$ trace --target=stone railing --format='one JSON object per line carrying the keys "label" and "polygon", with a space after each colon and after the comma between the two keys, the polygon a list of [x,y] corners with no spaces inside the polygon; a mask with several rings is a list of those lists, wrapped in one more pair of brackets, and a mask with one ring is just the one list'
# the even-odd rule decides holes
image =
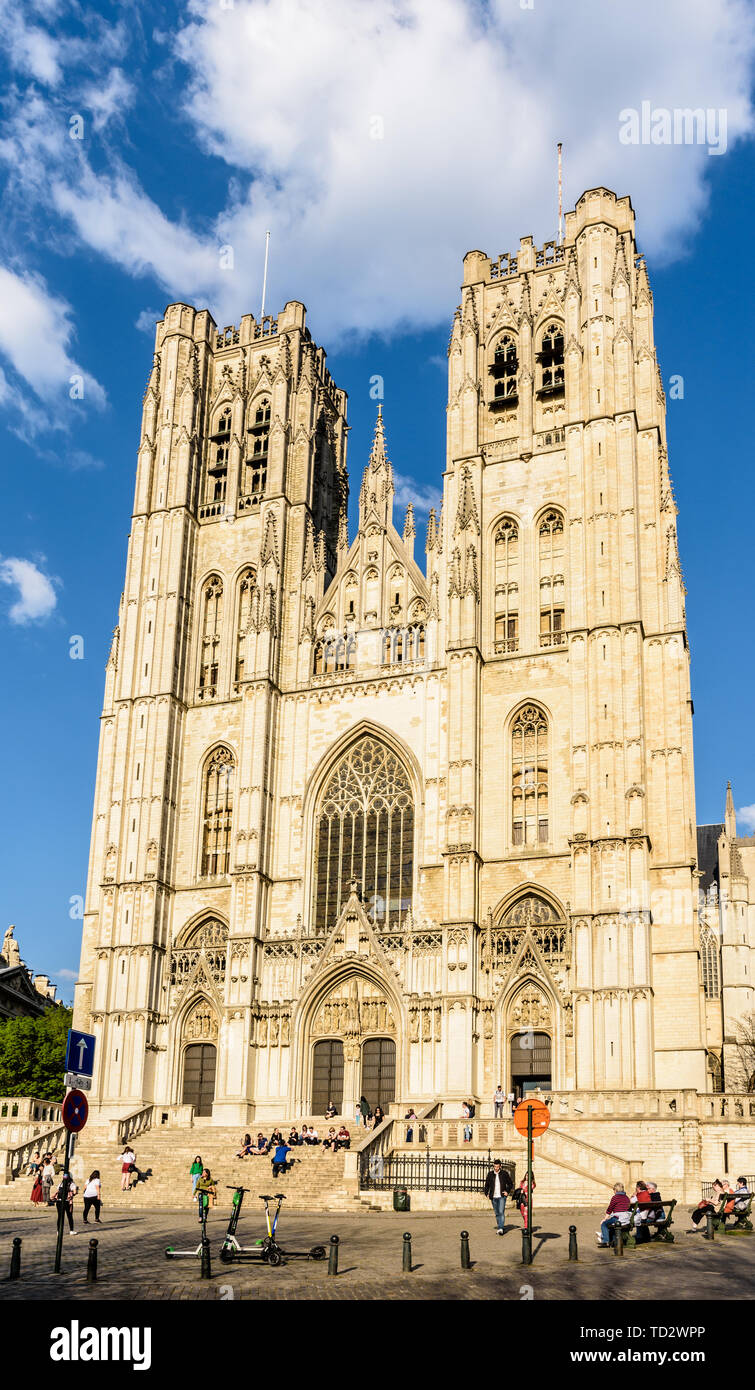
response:
{"label": "stone railing", "polygon": [[110,1137],[118,1143],[126,1143],[145,1131],[151,1128],[154,1120],[154,1105],[148,1105],[140,1110],[112,1123]]}
{"label": "stone railing", "polygon": [[[703,1120],[750,1120],[755,1118],[755,1094],[737,1093],[700,1093],[693,1089],[648,1089],[612,1090],[536,1091],[532,1093],[547,1103],[551,1112],[552,1121],[567,1120],[614,1118],[660,1119],[697,1118]],[[476,1109],[480,1119],[490,1119],[493,1114],[493,1101],[485,1101]]]}
{"label": "stone railing", "polygon": [[0,1097],[0,1148],[12,1147],[33,1139],[48,1127],[61,1122],[61,1104],[36,1098],[20,1097]]}
{"label": "stone railing", "polygon": [[14,1147],[0,1146],[0,1185],[7,1185],[23,1175],[36,1150],[43,1154],[48,1152],[55,1156],[65,1147],[66,1133],[65,1127],[61,1125],[54,1129],[41,1132],[32,1139]]}

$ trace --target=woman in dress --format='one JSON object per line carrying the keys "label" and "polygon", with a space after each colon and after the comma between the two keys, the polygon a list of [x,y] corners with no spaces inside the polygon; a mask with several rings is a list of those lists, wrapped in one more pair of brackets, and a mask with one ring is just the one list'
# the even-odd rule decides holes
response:
{"label": "woman in dress", "polygon": [[36,1205],[42,1204],[44,1200],[41,1170],[38,1169],[35,1175],[30,1197],[31,1202]]}
{"label": "woman in dress", "polygon": [[119,1160],[121,1164],[121,1188],[124,1192],[130,1188],[130,1177],[135,1160],[135,1153],[127,1144]]}

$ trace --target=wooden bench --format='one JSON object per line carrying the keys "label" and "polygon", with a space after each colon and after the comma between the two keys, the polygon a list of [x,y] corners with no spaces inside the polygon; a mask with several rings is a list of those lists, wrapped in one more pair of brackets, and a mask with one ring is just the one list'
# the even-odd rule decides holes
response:
{"label": "wooden bench", "polygon": [[[734,1198],[732,1193],[726,1193],[721,1196],[718,1209],[714,1213],[713,1218],[714,1230],[728,1233],[753,1234],[753,1223],[751,1216],[753,1194],[748,1195],[746,1199],[740,1198],[738,1203]],[[735,1204],[732,1210],[727,1213],[726,1208],[734,1199]]]}
{"label": "wooden bench", "polygon": [[674,1236],[670,1229],[673,1223],[673,1213],[678,1199],[667,1201],[659,1201],[651,1204],[649,1213],[639,1225],[635,1224],[636,1215],[644,1210],[643,1206],[633,1208],[631,1225],[624,1229],[624,1244],[626,1249],[632,1249],[650,1242],[658,1242],[664,1244],[674,1243]]}

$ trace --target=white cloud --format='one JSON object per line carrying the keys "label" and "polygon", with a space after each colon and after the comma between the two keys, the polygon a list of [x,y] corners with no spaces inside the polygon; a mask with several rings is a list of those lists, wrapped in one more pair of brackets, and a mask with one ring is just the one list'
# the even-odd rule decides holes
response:
{"label": "white cloud", "polygon": [[752,833],[755,833],[755,803],[738,809],[736,813],[738,823],[743,826]]}
{"label": "white cloud", "polygon": [[71,970],[66,968],[62,968],[55,972],[53,978],[57,979],[61,979],[65,981],[77,981],[79,976],[77,971]]}
{"label": "white cloud", "polygon": [[17,273],[0,264],[0,352],[20,379],[48,409],[42,414],[31,402],[23,386],[17,383],[11,388],[4,377],[5,394],[0,388],[0,400],[4,393],[20,411],[30,432],[36,433],[48,426],[65,427],[67,405],[72,411],[87,400],[100,407],[105,401],[104,391],[99,383],[69,355],[69,345],[74,332],[69,304],[51,293],[43,279],[28,273]]}
{"label": "white cloud", "polygon": [[91,112],[95,131],[102,131],[112,120],[121,118],[133,103],[135,92],[133,85],[125,76],[121,68],[115,67],[110,72],[104,84],[87,86],[82,91],[82,103]]}
{"label": "white cloud", "polygon": [[[441,499],[440,490],[417,483],[412,477],[399,473],[394,469],[395,502],[399,508],[406,508],[411,502],[416,515],[427,515],[433,506],[438,512]],[[403,524],[401,518],[394,518],[394,522],[400,531]]]}
{"label": "white cloud", "polygon": [[10,621],[17,625],[25,625],[34,621],[44,621],[50,616],[56,607],[57,597],[51,580],[31,561],[17,557],[8,557],[0,560],[0,583],[17,587],[18,597],[9,610]]}
{"label": "white cloud", "polygon": [[[259,307],[265,230],[272,230],[268,304],[304,298],[316,336],[331,346],[348,335],[434,326],[451,318],[465,250],[478,246],[493,255],[516,248],[520,235],[532,233],[539,244],[556,234],[555,145],[565,144],[565,205],[571,207],[585,188],[602,184],[633,197],[641,246],[655,258],[678,255],[704,212],[713,162],[704,146],[627,146],[619,141],[620,113],[649,99],[655,106],[726,108],[728,148],[753,130],[749,85],[755,42],[750,0],[635,0],[629,24],[624,9],[601,0],[541,0],[527,10],[509,0],[405,0],[235,0],[233,7],[190,0],[187,18],[175,36],[160,36],[182,62],[181,87],[189,130],[204,150],[226,161],[231,172],[226,207],[203,206],[201,219],[173,221],[111,151],[104,173],[88,164],[88,149],[67,139],[61,109],[27,94],[15,109],[0,154],[14,168],[14,181],[73,227],[80,242],[135,276],[150,276],[169,297],[208,304],[221,325]],[[104,124],[130,99],[122,55],[104,83],[98,75],[88,90]],[[220,247],[233,249],[233,269],[222,269]]]}

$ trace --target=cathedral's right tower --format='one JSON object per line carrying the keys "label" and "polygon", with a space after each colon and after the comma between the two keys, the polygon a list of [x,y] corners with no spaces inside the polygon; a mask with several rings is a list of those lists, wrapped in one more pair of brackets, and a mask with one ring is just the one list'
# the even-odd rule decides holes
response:
{"label": "cathedral's right tower", "polygon": [[[464,890],[448,916],[483,920],[485,911],[528,880],[568,905],[572,952],[560,977],[566,1024],[552,1068],[564,1084],[585,1088],[707,1087],[694,875],[696,853],[689,659],[674,502],[667,461],[664,393],[654,345],[652,292],[635,239],[632,202],[601,188],[587,191],[567,217],[564,242],[539,249],[525,236],[517,252],[494,259],[470,251],[450,342],[448,444],[443,507],[449,596],[445,622],[449,669],[458,658],[458,688],[451,703],[449,756],[460,766],[448,798],[465,802],[472,855]],[[454,702],[460,727],[455,751]]]}

